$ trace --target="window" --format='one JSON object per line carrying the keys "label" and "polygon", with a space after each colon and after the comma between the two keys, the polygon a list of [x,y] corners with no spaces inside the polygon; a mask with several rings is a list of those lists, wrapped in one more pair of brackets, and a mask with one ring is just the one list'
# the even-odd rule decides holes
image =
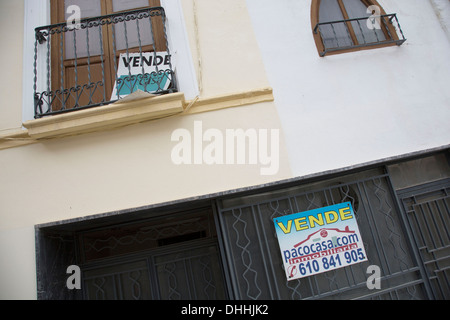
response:
{"label": "window", "polygon": [[[396,14],[386,14],[382,7],[374,0],[313,0],[311,9],[313,33],[320,56],[325,56],[326,54],[348,52],[363,49],[396,45],[400,45],[406,40],[400,27]],[[398,30],[401,34],[401,39],[397,33]]]}
{"label": "window", "polygon": [[[165,26],[166,17],[159,0],[69,0],[61,1],[51,0],[51,15],[52,25],[36,28],[35,61],[34,71],[35,75],[35,118],[90,107],[103,105],[117,100],[122,89],[131,93],[138,88],[146,92],[159,93],[176,92],[175,83]],[[71,28],[65,23],[74,15],[73,4],[80,8],[81,22],[78,28]],[[149,72],[142,67],[142,72],[138,75],[129,68],[137,61],[143,66],[145,61],[148,66],[156,66],[156,72]],[[124,62],[130,72],[127,76],[121,75],[118,68],[122,55],[126,55]],[[159,65],[161,55],[165,58]]]}

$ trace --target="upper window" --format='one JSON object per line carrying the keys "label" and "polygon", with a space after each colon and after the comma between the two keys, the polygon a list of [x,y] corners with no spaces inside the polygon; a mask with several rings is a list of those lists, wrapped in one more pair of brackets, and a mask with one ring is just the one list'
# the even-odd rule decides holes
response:
{"label": "upper window", "polygon": [[363,49],[395,45],[400,45],[406,40],[400,27],[396,14],[387,14],[376,0],[313,0],[311,12],[313,32],[317,47],[320,55],[324,56],[328,54],[346,52]]}
{"label": "upper window", "polygon": [[36,28],[35,63],[35,115],[39,117],[105,104],[115,101],[123,96],[139,89],[146,92],[163,93],[176,91],[175,82],[165,27],[166,17],[159,0],[63,0],[51,0],[51,15],[52,25]]}

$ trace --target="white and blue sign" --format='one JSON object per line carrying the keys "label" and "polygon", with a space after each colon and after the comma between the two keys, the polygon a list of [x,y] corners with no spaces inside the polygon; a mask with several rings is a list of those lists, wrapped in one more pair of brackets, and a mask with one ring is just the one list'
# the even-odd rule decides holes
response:
{"label": "white and blue sign", "polygon": [[284,265],[287,279],[293,280],[321,273],[366,261],[367,257],[351,203],[347,202],[339,204],[285,216],[273,219]]}
{"label": "white and blue sign", "polygon": [[120,81],[116,81],[112,93],[111,100],[124,97],[136,91],[140,90],[149,93],[167,90],[169,87],[171,82],[168,75],[171,73],[171,66],[173,69],[173,64],[171,60],[171,56],[166,52],[144,52],[140,53],[124,53],[120,55],[118,63],[117,76]]}

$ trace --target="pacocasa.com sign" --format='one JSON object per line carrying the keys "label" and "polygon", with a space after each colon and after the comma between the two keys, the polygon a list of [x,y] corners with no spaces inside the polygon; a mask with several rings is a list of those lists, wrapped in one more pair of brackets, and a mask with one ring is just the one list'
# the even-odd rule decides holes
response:
{"label": "pacocasa.com sign", "polygon": [[367,260],[366,254],[351,203],[347,202],[326,207],[275,218],[274,222],[286,274],[287,280],[293,280],[317,274],[362,262]]}

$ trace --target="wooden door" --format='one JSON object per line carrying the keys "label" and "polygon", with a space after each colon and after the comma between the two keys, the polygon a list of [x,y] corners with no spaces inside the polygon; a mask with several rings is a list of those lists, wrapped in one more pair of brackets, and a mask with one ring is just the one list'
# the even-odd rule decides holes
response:
{"label": "wooden door", "polygon": [[[93,24],[86,28],[69,30],[51,35],[51,51],[52,66],[51,71],[53,97],[52,111],[63,110],[101,104],[109,101],[116,76],[118,58],[121,53],[130,52],[146,52],[166,49],[162,17],[155,17],[151,19],[136,19],[114,24]],[[65,23],[72,15],[72,11],[67,12],[71,5],[77,5],[81,10],[81,19],[102,16],[142,8],[160,6],[160,0],[52,0],[51,4],[52,14],[52,23]]]}

